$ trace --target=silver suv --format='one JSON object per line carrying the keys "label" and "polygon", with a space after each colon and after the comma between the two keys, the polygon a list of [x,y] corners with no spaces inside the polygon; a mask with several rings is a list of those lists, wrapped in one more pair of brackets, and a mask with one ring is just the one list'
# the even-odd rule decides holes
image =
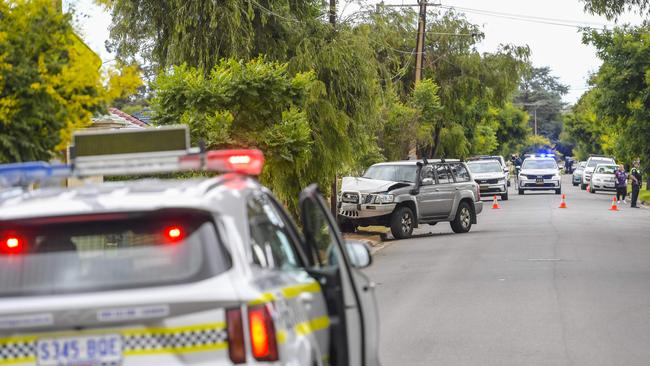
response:
{"label": "silver suv", "polygon": [[477,216],[483,209],[478,185],[474,182],[466,164],[457,160],[415,161],[405,161],[380,163],[371,166],[362,177],[344,177],[341,191],[338,196],[338,221],[344,231],[353,232],[357,227],[375,225],[389,227],[396,240],[411,237],[414,228],[421,224],[434,224],[444,221],[449,221],[454,232],[463,233],[470,231],[472,224],[477,223]]}

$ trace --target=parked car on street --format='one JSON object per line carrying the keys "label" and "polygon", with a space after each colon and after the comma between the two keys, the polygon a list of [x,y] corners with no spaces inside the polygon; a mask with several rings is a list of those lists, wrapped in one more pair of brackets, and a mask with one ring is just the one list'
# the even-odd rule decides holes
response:
{"label": "parked car on street", "polygon": [[586,165],[586,161],[583,161],[578,163],[578,164],[575,168],[572,175],[572,182],[573,186],[577,186],[581,184],[583,172]]}
{"label": "parked car on street", "polygon": [[598,164],[594,170],[592,174],[590,190],[591,193],[595,193],[598,191],[616,191],[616,182],[615,173],[618,168],[617,164]]}
{"label": "parked car on street", "polygon": [[507,185],[508,186],[510,186],[511,182],[510,181],[510,168],[507,164],[503,156],[491,155],[480,155],[482,156],[477,156],[469,158],[467,162],[474,161],[490,160],[494,160],[498,161],[501,166],[502,169],[506,179]]}
{"label": "parked car on street", "polygon": [[538,191],[545,190],[553,190],[557,194],[561,194],[561,178],[559,169],[555,159],[547,157],[529,157],[523,161],[518,178],[518,193],[522,195],[528,190]]}
{"label": "parked car on street", "polygon": [[396,240],[412,236],[413,229],[422,224],[434,224],[445,221],[449,221],[454,232],[463,233],[470,231],[472,224],[477,223],[477,215],[481,213],[483,207],[478,186],[474,181],[466,164],[457,160],[416,161],[412,160],[376,164],[369,167],[362,177],[343,177],[341,192],[338,196],[338,217],[339,223],[344,231],[354,231],[357,227],[376,225],[389,227]]}
{"label": "parked car on street", "polygon": [[480,188],[481,196],[494,195],[499,195],[502,200],[508,200],[508,189],[506,176],[500,164],[494,160],[475,160],[467,163],[473,178]]}
{"label": "parked car on street", "polygon": [[614,159],[610,157],[606,156],[598,155],[593,155],[588,158],[582,177],[581,186],[581,190],[585,190],[590,183],[592,174],[597,165],[602,164],[610,164],[615,165],[616,163]]}

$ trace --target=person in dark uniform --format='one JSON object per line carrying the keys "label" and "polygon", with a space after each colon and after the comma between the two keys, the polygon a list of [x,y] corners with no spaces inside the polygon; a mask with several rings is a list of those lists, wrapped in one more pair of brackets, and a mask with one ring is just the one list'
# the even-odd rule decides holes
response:
{"label": "person in dark uniform", "polygon": [[631,207],[635,208],[639,208],[637,204],[639,194],[642,182],[642,175],[639,166],[640,165],[638,160],[633,162],[633,166],[630,172],[630,176],[632,181]]}

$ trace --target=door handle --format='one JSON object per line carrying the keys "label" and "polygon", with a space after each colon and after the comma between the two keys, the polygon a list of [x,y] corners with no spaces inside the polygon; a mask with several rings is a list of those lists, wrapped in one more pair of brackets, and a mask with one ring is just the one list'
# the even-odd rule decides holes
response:
{"label": "door handle", "polygon": [[435,191],[438,192],[441,190],[438,188],[436,188]]}
{"label": "door handle", "polygon": [[460,188],[458,187],[456,187],[455,190],[460,190]]}
{"label": "door handle", "polygon": [[374,289],[376,287],[376,283],[371,281],[367,283],[363,288],[364,291],[368,291]]}

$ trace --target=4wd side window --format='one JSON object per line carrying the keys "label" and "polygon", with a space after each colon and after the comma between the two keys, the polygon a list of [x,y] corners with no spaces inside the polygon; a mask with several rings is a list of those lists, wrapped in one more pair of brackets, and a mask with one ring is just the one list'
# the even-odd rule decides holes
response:
{"label": "4wd side window", "polygon": [[456,182],[469,182],[471,179],[470,175],[466,167],[463,163],[454,163],[449,165],[456,180]]}
{"label": "4wd side window", "polygon": [[299,267],[298,256],[291,242],[291,238],[288,229],[281,216],[277,211],[268,198],[260,194],[251,196],[247,204],[250,242],[252,253],[254,263],[266,268],[274,268],[282,270],[291,270]]}
{"label": "4wd side window", "polygon": [[421,180],[428,179],[426,178],[432,179],[435,184],[435,180],[433,168],[431,165],[426,165],[421,168],[420,176]]}
{"label": "4wd side window", "polygon": [[436,174],[438,179],[438,183],[441,184],[453,183],[454,181],[453,180],[446,164],[437,164],[436,167]]}

